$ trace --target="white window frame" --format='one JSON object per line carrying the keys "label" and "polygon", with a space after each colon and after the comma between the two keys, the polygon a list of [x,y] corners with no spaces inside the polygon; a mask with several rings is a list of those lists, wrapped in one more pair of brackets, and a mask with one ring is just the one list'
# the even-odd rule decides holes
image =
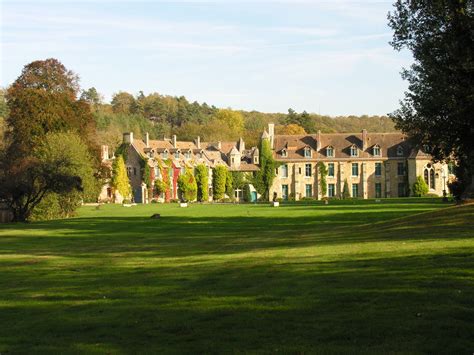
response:
{"label": "white window frame", "polygon": [[351,157],[358,157],[358,148],[354,145],[352,145],[350,149],[350,153]]}
{"label": "white window frame", "polygon": [[304,157],[307,158],[311,158],[312,156],[312,152],[310,148],[309,147],[305,147],[304,150]]}
{"label": "white window frame", "polygon": [[[313,168],[311,163],[307,163],[306,165],[305,163],[305,178],[311,178],[312,176],[312,170]],[[307,172],[308,174],[308,166],[310,167],[309,172],[310,173],[308,176]]]}
{"label": "white window frame", "polygon": [[334,157],[334,150],[333,146],[328,146],[326,149],[326,156],[329,157]]}
{"label": "white window frame", "polygon": [[377,157],[380,157],[381,155],[381,149],[379,145],[377,143],[373,148],[373,155]]}

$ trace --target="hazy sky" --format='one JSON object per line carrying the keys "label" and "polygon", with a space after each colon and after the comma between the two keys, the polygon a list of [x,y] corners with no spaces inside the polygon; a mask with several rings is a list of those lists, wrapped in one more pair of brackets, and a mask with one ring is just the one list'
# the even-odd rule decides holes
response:
{"label": "hazy sky", "polygon": [[396,52],[388,45],[392,35],[386,17],[393,1],[259,1],[169,2],[147,1],[45,1],[1,0],[1,63],[0,86],[8,86],[19,75],[23,66],[34,60],[55,57],[80,76],[82,88],[96,87],[109,101],[113,93],[123,90],[136,94],[140,90],[172,95],[184,95],[191,101],[205,102],[221,107],[269,112],[286,112],[289,107],[302,111],[333,115],[352,114],[385,114],[397,108],[398,102],[407,86],[400,78],[401,67],[410,65],[410,54]]}

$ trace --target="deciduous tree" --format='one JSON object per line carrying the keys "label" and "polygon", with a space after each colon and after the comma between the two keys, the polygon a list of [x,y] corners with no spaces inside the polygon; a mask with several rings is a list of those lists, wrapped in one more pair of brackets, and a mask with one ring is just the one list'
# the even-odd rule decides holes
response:
{"label": "deciduous tree", "polygon": [[399,0],[394,3],[395,10],[389,14],[389,25],[394,31],[392,45],[397,51],[406,48],[412,52],[414,63],[402,72],[402,77],[408,81],[409,86],[400,108],[391,115],[398,127],[421,143],[430,147],[430,153],[437,159],[455,158],[460,168],[457,173],[458,177],[467,184],[472,183],[474,176],[474,84],[474,6],[472,1],[466,0],[453,1],[449,0],[429,1]]}

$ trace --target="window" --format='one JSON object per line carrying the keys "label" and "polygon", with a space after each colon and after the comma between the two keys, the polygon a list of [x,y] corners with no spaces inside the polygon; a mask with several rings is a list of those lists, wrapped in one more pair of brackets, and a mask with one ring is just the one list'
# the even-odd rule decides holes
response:
{"label": "window", "polygon": [[334,163],[328,163],[328,176],[330,177],[334,177]]}
{"label": "window", "polygon": [[335,184],[328,184],[328,197],[334,197],[335,195]]}
{"label": "window", "polygon": [[329,157],[334,157],[334,148],[331,146],[330,146],[326,148],[326,156]]}
{"label": "window", "polygon": [[435,189],[435,174],[433,166],[431,164],[427,164],[424,170],[424,179],[426,183],[429,187],[431,189]]}
{"label": "window", "polygon": [[283,149],[281,152],[282,157],[287,157],[288,155],[288,153],[286,149]]}
{"label": "window", "polygon": [[376,162],[375,165],[375,176],[381,176],[382,174],[382,163],[378,162]]}
{"label": "window", "polygon": [[381,183],[375,183],[375,197],[377,198],[381,198],[382,196],[382,187]]}
{"label": "window", "polygon": [[160,169],[159,168],[155,166],[154,168],[154,172],[155,178],[159,178],[161,175]]}
{"label": "window", "polygon": [[168,159],[168,152],[166,151],[165,150],[162,154],[163,159]]}
{"label": "window", "polygon": [[136,176],[137,172],[136,167],[133,167],[133,175]]}
{"label": "window", "polygon": [[404,183],[398,183],[398,197],[404,197],[406,196],[406,192],[405,185]]}
{"label": "window", "polygon": [[178,151],[177,150],[174,154],[175,159],[179,159],[180,152]]}
{"label": "window", "polygon": [[284,200],[288,200],[288,185],[282,185],[282,199]]}
{"label": "window", "polygon": [[397,165],[397,174],[398,176],[402,176],[405,175],[405,164],[402,162],[398,162]]}
{"label": "window", "polygon": [[305,197],[309,197],[308,198],[312,197],[312,185],[310,184],[306,184],[305,189]]}
{"label": "window", "polygon": [[356,146],[354,145],[352,145],[350,149],[350,155],[353,157],[357,157],[358,155],[358,150]]}
{"label": "window", "polygon": [[398,146],[397,151],[397,155],[399,156],[403,156],[404,150],[403,152],[403,148],[402,146]]}
{"label": "window", "polygon": [[358,163],[352,163],[352,176],[357,177],[355,176],[359,176],[359,167]]}
{"label": "window", "polygon": [[185,153],[185,157],[186,159],[190,159],[191,155],[192,154],[188,151],[186,152]]}
{"label": "window", "polygon": [[311,177],[312,175],[312,165],[310,164],[305,164],[305,177]]}
{"label": "window", "polygon": [[281,166],[281,177],[286,178],[288,177],[288,164],[287,166],[286,164]]}
{"label": "window", "polygon": [[359,184],[352,184],[352,197],[355,198],[359,197]]}
{"label": "window", "polygon": [[373,148],[373,155],[376,156],[381,156],[381,152],[380,147],[379,145],[375,145]]}
{"label": "window", "polygon": [[304,157],[309,158],[311,157],[311,149],[309,147],[305,147],[307,148],[304,148]]}
{"label": "window", "polygon": [[131,176],[132,168],[131,167],[127,167],[127,176]]}
{"label": "window", "polygon": [[254,162],[254,164],[258,164],[258,156],[254,156],[253,160]]}

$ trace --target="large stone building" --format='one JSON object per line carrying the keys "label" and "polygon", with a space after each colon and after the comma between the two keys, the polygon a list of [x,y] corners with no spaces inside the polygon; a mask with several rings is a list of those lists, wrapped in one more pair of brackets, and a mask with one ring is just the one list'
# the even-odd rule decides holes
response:
{"label": "large stone building", "polygon": [[[262,138],[269,141],[274,158],[278,163],[275,179],[270,189],[270,198],[292,199],[297,200],[304,198],[320,199],[342,197],[346,182],[351,197],[358,198],[406,197],[412,194],[411,189],[418,176],[422,176],[429,186],[429,192],[441,196],[447,188],[448,178],[448,169],[446,164],[433,162],[430,155],[426,153],[402,133],[370,133],[364,130],[360,133],[321,133],[301,135],[275,135],[274,124],[269,124],[268,129],[263,132]],[[193,169],[199,164],[203,164],[209,168],[209,195],[212,200],[212,168],[218,165],[224,165],[230,170],[252,174],[259,170],[259,150],[255,147],[246,149],[244,140],[240,139],[236,142],[202,142],[198,136],[194,141],[178,141],[176,135],[170,139],[150,140],[147,133],[144,140],[134,139],[133,132],[123,134],[123,145],[127,171],[133,191],[133,200],[138,203],[146,203],[157,196],[150,196],[150,191],[144,182],[143,171],[144,164],[148,165],[152,180],[169,180],[170,190],[157,198],[163,201],[178,199],[177,178],[187,168]],[[102,200],[110,199],[121,202],[122,197],[114,193],[110,187],[106,185],[101,196]],[[322,162],[327,170],[326,178],[327,192],[323,194],[321,186],[321,172],[317,165]],[[110,157],[104,145],[103,150],[103,162],[110,162],[115,157]],[[252,201],[259,197],[254,188],[250,185]],[[242,195],[241,191],[234,191],[237,201]]]}
{"label": "large stone building", "polygon": [[[364,130],[360,133],[322,133],[302,135],[274,135],[274,125],[270,124],[267,131],[262,135],[262,139],[269,139],[274,158],[279,164],[273,185],[270,190],[270,197],[276,194],[277,198],[298,200],[304,198],[342,197],[344,186],[346,181],[351,197],[363,198],[402,197],[410,196],[412,187],[418,176],[423,176],[428,185],[430,193],[441,195],[447,189],[448,175],[448,166],[443,163],[433,163],[432,158],[402,133],[370,133]],[[327,184],[327,194],[323,195],[320,182],[321,176],[318,167],[319,162],[323,162],[328,173],[325,177]]]}
{"label": "large stone building", "polygon": [[[199,164],[203,164],[209,168],[209,195],[212,200],[212,168],[218,165],[224,165],[231,171],[239,171],[245,173],[252,173],[258,170],[259,156],[259,148],[246,149],[244,140],[240,139],[236,142],[204,142],[198,137],[193,141],[178,141],[175,135],[170,139],[164,138],[160,140],[150,140],[147,133],[144,140],[135,139],[133,133],[123,133],[123,154],[126,158],[126,167],[132,189],[132,200],[137,203],[147,203],[156,195],[151,197],[144,181],[144,164],[148,164],[152,180],[168,180],[170,187],[169,191],[156,198],[165,201],[175,200],[179,198],[177,184],[178,176],[188,168],[193,169]],[[111,199],[119,203],[124,199],[119,195],[112,196],[111,186],[105,186],[99,200]],[[103,146],[102,158],[105,163],[115,158],[108,156],[107,147]],[[235,198],[239,199],[241,192],[237,190]],[[256,199],[256,194],[253,188],[252,194]]]}

